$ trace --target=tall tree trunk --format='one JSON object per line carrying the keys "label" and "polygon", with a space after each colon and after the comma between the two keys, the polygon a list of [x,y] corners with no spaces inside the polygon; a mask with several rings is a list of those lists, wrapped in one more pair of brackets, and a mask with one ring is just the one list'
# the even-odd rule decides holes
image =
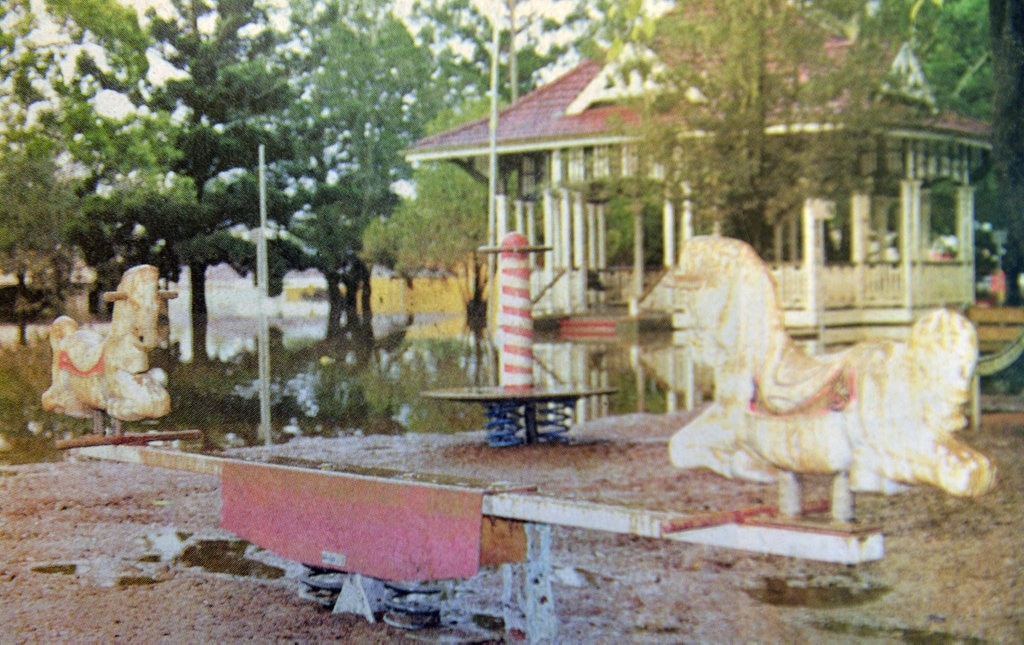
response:
{"label": "tall tree trunk", "polygon": [[340,338],[342,334],[342,329],[340,324],[340,320],[343,304],[342,295],[340,291],[340,280],[336,272],[326,272],[327,294],[329,308],[326,335],[327,340],[332,340]]}
{"label": "tall tree trunk", "polygon": [[482,336],[487,324],[487,306],[484,297],[484,288],[482,275],[483,269],[483,264],[479,262],[474,252],[471,269],[472,277],[472,292],[471,297],[467,303],[467,326],[477,336]]}
{"label": "tall tree trunk", "polygon": [[1019,284],[1019,276],[1024,270],[1024,0],[989,0],[994,79],[992,128],[993,164],[997,182],[997,203],[1005,218],[1004,222],[1008,230],[1007,250],[1003,265],[1007,278],[1007,304],[1011,306],[1023,305]]}
{"label": "tall tree trunk", "polygon": [[208,361],[207,346],[207,336],[208,314],[205,289],[206,281],[206,265],[202,263],[189,264],[191,291],[191,321],[193,360]]}
{"label": "tall tree trunk", "polygon": [[19,337],[19,344],[25,347],[28,343],[27,333],[28,317],[28,309],[29,303],[28,299],[27,274],[23,271],[19,271],[17,275],[18,280],[15,301],[15,310],[18,323]]}
{"label": "tall tree trunk", "polygon": [[361,282],[361,287],[360,302],[362,321],[363,325],[372,329],[372,321],[373,317],[372,306],[372,298],[371,275],[368,269],[367,269]]}

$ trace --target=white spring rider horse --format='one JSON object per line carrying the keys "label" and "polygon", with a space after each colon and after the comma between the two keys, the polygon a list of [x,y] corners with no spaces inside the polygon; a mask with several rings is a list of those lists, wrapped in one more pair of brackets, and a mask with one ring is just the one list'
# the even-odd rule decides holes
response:
{"label": "white spring rider horse", "polygon": [[785,328],[772,277],[766,265],[749,245],[734,239],[713,236],[690,239],[683,246],[676,283],[680,315],[688,321],[681,335],[698,362],[716,368],[715,401],[672,437],[669,448],[672,462],[680,468],[706,467],[725,476],[780,484],[780,510],[787,515],[800,514],[800,474],[833,475],[832,517],[843,522],[853,520],[853,491],[893,493],[914,484],[929,484],[958,497],[982,495],[995,485],[996,467],[987,457],[957,439],[956,434],[967,426],[966,409],[978,354],[975,329],[962,314],[944,309],[929,312],[913,325],[907,342],[878,341],[860,343],[840,353],[826,356],[808,355],[793,343]]}
{"label": "white spring rider horse", "polygon": [[158,344],[158,319],[161,301],[176,297],[177,293],[158,290],[159,271],[152,265],[140,265],[125,271],[116,292],[104,293],[104,301],[115,303],[109,331],[105,337],[93,330],[80,328],[77,322],[68,316],[59,316],[50,326],[50,342],[53,354],[51,387],[42,394],[42,409],[77,417],[94,417],[94,432],[100,435],[104,431],[103,412],[110,416],[113,435],[121,434],[121,422],[160,417],[170,412],[170,397],[166,389],[166,375],[161,368],[149,369],[148,352]]}

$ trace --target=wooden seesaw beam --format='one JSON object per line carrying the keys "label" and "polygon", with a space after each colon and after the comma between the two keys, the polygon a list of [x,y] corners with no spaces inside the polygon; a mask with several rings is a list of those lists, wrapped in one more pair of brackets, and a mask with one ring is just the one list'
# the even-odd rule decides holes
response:
{"label": "wooden seesaw beam", "polygon": [[[521,490],[489,489],[485,486],[478,489],[482,496],[481,513],[485,517],[539,524],[556,525],[625,534],[762,553],[844,564],[855,564],[878,560],[884,556],[884,539],[879,529],[777,518],[777,508],[769,506],[690,515],[608,504],[557,498]],[[221,476],[226,464],[251,463],[240,460],[140,446],[106,445],[78,449],[78,454],[94,458],[170,468]],[[381,490],[436,486],[428,482],[418,482],[399,470],[394,477],[364,475],[347,472],[292,468],[287,471],[305,471],[319,478],[337,478],[337,486],[372,486]],[[828,511],[826,502],[805,507],[806,512]]]}

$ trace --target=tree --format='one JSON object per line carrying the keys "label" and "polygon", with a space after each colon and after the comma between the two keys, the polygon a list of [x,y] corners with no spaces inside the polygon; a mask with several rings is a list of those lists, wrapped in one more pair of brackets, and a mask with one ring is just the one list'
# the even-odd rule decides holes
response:
{"label": "tree", "polygon": [[507,54],[499,64],[499,93],[501,102],[507,103],[532,90],[542,81],[544,72],[574,56],[576,52],[567,44],[571,39],[557,36],[581,30],[589,17],[585,9],[587,3],[576,0],[559,0],[543,3],[532,3],[519,0],[500,0],[500,16],[488,15],[471,0],[445,0],[438,2],[415,1],[410,22],[418,40],[430,48],[438,64],[438,71],[433,80],[448,89],[448,106],[458,109],[467,98],[470,102],[488,95],[490,84],[493,20],[499,18],[499,48]]}
{"label": "tree", "polygon": [[[293,81],[298,99],[284,113],[279,127],[287,131],[292,148],[288,161],[280,160],[275,168],[298,208],[289,230],[309,250],[308,261],[326,276],[329,298],[328,335],[333,337],[342,332],[340,320],[344,312],[347,326],[353,329],[358,322],[368,331],[370,318],[369,268],[361,256],[363,231],[371,222],[387,218],[399,200],[393,185],[409,177],[410,169],[402,154],[423,133],[423,125],[438,111],[443,91],[431,82],[435,63],[428,49],[417,45],[405,26],[385,4],[340,0],[315,7],[297,4],[292,19],[309,38],[301,46],[301,60],[305,70]],[[338,296],[338,284],[345,285],[345,300]]]}
{"label": "tree", "polygon": [[1007,305],[1018,306],[1023,304],[1018,277],[1024,270],[1024,3],[1020,0],[989,0],[990,31],[992,44],[994,87],[992,106],[992,122],[993,162],[997,185],[997,203],[1004,216],[1008,232],[1007,252],[1004,258],[1004,266],[1007,276]]}
{"label": "tree", "polygon": [[[173,143],[182,155],[171,165],[174,171],[188,178],[195,193],[195,206],[175,219],[176,233],[166,240],[179,263],[189,267],[192,287],[191,312],[193,343],[199,357],[205,354],[206,321],[205,272],[208,266],[245,256],[241,248],[251,246],[247,240],[233,232],[255,226],[259,206],[253,189],[259,144],[266,144],[269,160],[288,152],[288,147],[274,127],[271,119],[290,104],[294,96],[283,63],[276,53],[278,34],[270,28],[267,11],[252,0],[233,0],[212,5],[202,0],[173,0],[176,17],[167,19],[150,12],[150,33],[175,67],[187,73],[187,78],[171,80],[153,97],[152,104],[158,109],[183,115]],[[270,210],[267,216],[278,223],[286,222],[289,212]]]}
{"label": "tree", "polygon": [[32,306],[29,291],[30,277],[33,289],[51,294],[48,304],[51,315],[60,310],[63,292],[70,281],[73,258],[71,250],[65,242],[65,228],[76,212],[77,198],[70,182],[62,177],[53,159],[43,151],[32,150],[24,152],[13,152],[2,155],[0,166],[0,264],[16,275],[15,316],[19,323],[21,342],[26,342],[25,332],[29,317],[39,312],[39,306]]}
{"label": "tree", "polygon": [[[611,18],[603,31],[612,53],[634,50],[633,62],[623,65],[623,73],[654,75],[665,90],[644,106],[652,124],[645,148],[657,151],[649,161],[662,164],[669,175],[686,180],[699,219],[720,224],[727,233],[746,239],[771,256],[764,239],[772,226],[788,213],[797,212],[804,197],[811,194],[826,196],[848,191],[867,179],[852,162],[868,151],[885,119],[895,113],[908,120],[955,108],[981,114],[986,84],[984,47],[968,41],[978,31],[977,0],[963,0],[954,12],[943,11],[939,0],[874,3],[850,0],[803,3],[763,0],[751,3],[732,0],[713,0],[679,8],[658,19],[643,15],[643,3],[630,1],[609,9]],[[890,73],[890,64],[902,46],[919,55],[940,83],[915,88]],[[823,126],[823,131],[809,134],[799,132],[802,125]],[[674,139],[663,136],[666,125],[679,135]],[[657,58],[643,55],[647,47],[656,51]]]}
{"label": "tree", "polygon": [[488,242],[486,220],[480,214],[486,210],[486,186],[451,164],[433,164],[420,167],[415,174],[416,198],[403,200],[393,217],[387,221],[376,221],[368,229],[364,240],[366,255],[377,263],[388,266],[409,278],[420,270],[436,270],[463,274],[465,287],[463,291],[470,326],[486,324],[482,271],[486,263],[477,250]]}
{"label": "tree", "polygon": [[[188,218],[196,207],[194,190],[187,179],[169,182],[155,171],[120,181],[108,191],[83,196],[81,207],[82,215],[68,226],[68,239],[81,253],[86,263],[96,270],[98,291],[108,290],[116,285],[126,269],[141,263],[156,265],[163,276],[176,276],[180,268],[178,255],[172,241],[178,236],[178,223]],[[98,312],[102,304],[97,297],[89,304]]]}
{"label": "tree", "polygon": [[126,101],[139,98],[138,81],[145,76],[148,66],[146,55],[147,39],[139,28],[135,11],[113,0],[54,0],[44,4],[15,0],[0,7],[0,76],[4,89],[0,94],[0,113],[3,119],[0,142],[22,149],[33,140],[43,139],[50,143],[52,152],[69,151],[82,161],[99,158],[94,153],[96,139],[108,124],[96,110],[100,98]]}
{"label": "tree", "polygon": [[[649,115],[646,149],[657,151],[649,161],[663,164],[669,177],[685,178],[698,216],[706,226],[716,222],[726,233],[750,242],[763,253],[767,253],[770,228],[787,215],[797,211],[808,194],[827,195],[846,187],[842,183],[857,176],[842,160],[856,157],[858,146],[871,139],[863,136],[872,123],[869,107],[879,68],[879,51],[872,47],[845,47],[838,52],[831,32],[801,12],[802,5],[781,0],[759,0],[753,3],[730,0],[715,0],[669,13],[657,21],[657,29],[631,27],[653,49],[664,68],[656,74],[664,89],[644,106]],[[836,133],[800,134],[803,124],[825,124]],[[654,73],[654,64],[642,55],[635,55],[640,73]],[[769,127],[788,132],[784,137],[769,133]],[[668,125],[677,137],[663,136]]]}
{"label": "tree", "polygon": [[[87,225],[67,193],[92,199],[115,190],[123,182],[132,182],[155,173],[161,176],[175,153],[166,138],[168,116],[138,106],[149,96],[147,38],[139,26],[136,12],[112,0],[57,0],[46,3],[12,2],[0,9],[3,33],[0,37],[0,74],[7,92],[0,92],[0,142],[6,150],[14,151],[9,163],[25,172],[23,178],[9,176],[28,195],[34,195],[28,210],[37,214],[39,226],[26,226],[9,217],[14,235],[34,239],[23,247],[22,258],[7,255],[17,273],[24,269],[23,258],[60,247],[60,263],[70,262],[71,248],[62,237]],[[104,263],[116,254],[86,252],[86,259],[104,273]],[[39,275],[34,279],[60,293],[67,271],[55,271],[59,281],[52,283]],[[36,194],[39,186],[52,186],[52,193]],[[48,182],[41,175],[48,171],[58,176]],[[102,247],[103,239],[90,240]]]}

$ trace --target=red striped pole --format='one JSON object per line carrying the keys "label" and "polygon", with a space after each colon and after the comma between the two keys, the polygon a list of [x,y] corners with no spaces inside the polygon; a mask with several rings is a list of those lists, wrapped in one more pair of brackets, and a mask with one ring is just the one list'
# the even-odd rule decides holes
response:
{"label": "red striped pole", "polygon": [[500,361],[501,365],[500,384],[507,389],[528,389],[533,387],[533,328],[530,283],[531,272],[528,262],[528,254],[525,248],[529,243],[528,239],[520,232],[511,232],[501,240],[500,267],[500,289],[498,323],[500,331]]}

